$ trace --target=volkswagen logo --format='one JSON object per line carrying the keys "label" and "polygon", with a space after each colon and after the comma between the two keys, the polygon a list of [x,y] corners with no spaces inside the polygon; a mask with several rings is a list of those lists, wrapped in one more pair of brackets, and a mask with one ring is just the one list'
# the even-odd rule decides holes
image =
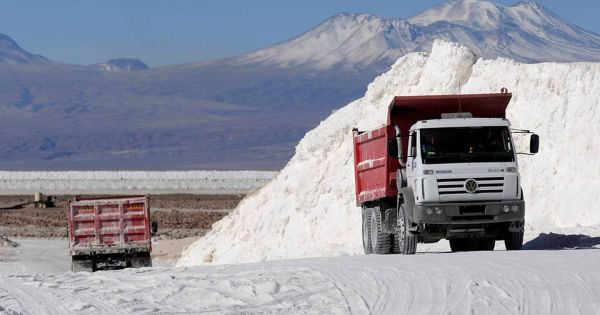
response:
{"label": "volkswagen logo", "polygon": [[465,182],[464,187],[466,191],[470,193],[474,193],[476,192],[478,188],[478,184],[476,180],[474,179],[467,179]]}

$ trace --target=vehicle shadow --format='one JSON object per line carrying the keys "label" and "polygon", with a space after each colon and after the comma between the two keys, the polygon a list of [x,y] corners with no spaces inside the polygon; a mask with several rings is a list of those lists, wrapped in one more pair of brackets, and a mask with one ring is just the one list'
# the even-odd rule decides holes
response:
{"label": "vehicle shadow", "polygon": [[573,249],[600,249],[600,237],[593,237],[581,234],[569,234],[569,235],[553,233],[546,234],[542,232],[539,236],[524,244],[522,248],[524,250],[550,250]]}

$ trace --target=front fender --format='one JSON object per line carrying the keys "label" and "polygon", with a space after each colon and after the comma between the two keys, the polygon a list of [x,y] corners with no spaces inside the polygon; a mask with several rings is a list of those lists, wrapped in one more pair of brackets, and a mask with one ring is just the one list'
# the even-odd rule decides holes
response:
{"label": "front fender", "polygon": [[400,190],[401,200],[401,201],[404,205],[407,217],[412,220],[415,203],[415,200],[414,193],[411,187],[405,187]]}

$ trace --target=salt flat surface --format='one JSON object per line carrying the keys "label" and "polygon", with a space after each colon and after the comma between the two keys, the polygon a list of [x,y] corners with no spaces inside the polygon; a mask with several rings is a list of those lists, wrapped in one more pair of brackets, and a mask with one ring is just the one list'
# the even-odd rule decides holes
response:
{"label": "salt flat surface", "polygon": [[13,275],[0,275],[0,313],[7,314],[135,314],[183,312],[221,314],[241,313],[342,314],[560,314],[598,314],[600,310],[600,250],[583,250],[449,253],[445,252],[412,255],[361,256],[274,261],[259,263],[195,267],[130,269],[110,272]]}
{"label": "salt flat surface", "polygon": [[135,193],[208,193],[220,194],[245,193],[262,186],[275,176],[277,172],[261,171],[0,171],[0,194],[6,195],[17,194],[32,194],[36,192],[42,192],[46,194],[112,194]]}
{"label": "salt flat surface", "polygon": [[68,239],[43,239],[9,238],[19,245],[16,247],[0,247],[0,274],[24,274],[53,273],[69,271],[71,267],[71,259],[68,250]]}

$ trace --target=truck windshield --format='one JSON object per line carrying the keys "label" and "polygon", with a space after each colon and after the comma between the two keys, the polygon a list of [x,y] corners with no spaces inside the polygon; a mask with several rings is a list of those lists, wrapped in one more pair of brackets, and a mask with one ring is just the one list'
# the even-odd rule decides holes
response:
{"label": "truck windshield", "polygon": [[513,146],[510,140],[510,134],[507,127],[461,127],[459,128],[439,128],[421,129],[420,134],[422,160],[424,164],[459,163],[466,162],[514,162]]}

